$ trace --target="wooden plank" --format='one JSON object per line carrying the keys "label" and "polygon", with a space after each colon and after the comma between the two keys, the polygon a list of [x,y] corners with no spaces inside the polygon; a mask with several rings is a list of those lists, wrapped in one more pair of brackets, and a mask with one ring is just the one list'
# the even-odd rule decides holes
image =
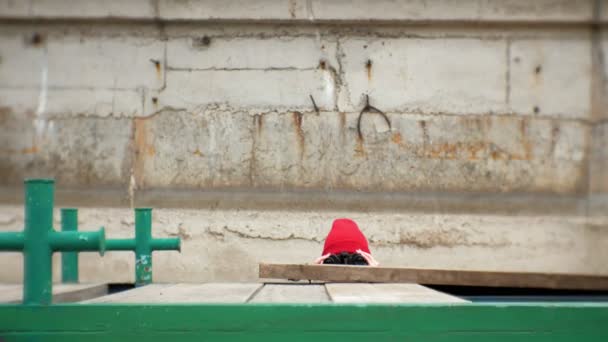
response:
{"label": "wooden plank", "polygon": [[[76,302],[92,298],[103,296],[108,293],[108,288],[107,284],[53,284],[53,303]],[[20,284],[0,284],[0,303],[21,303],[23,295],[23,286]]]}
{"label": "wooden plank", "polygon": [[557,289],[608,290],[608,276],[546,273],[477,271],[430,269],[355,266],[313,265],[297,264],[259,264],[259,278],[291,279],[298,280],[305,279],[338,282],[402,283],[413,283],[435,285],[454,285],[500,287],[519,287]]}
{"label": "wooden plank", "polygon": [[264,284],[254,283],[210,283],[198,284],[183,283],[179,284],[153,284],[95,299],[84,302],[86,303],[244,303]]}
{"label": "wooden plank", "polygon": [[319,284],[267,284],[258,292],[257,292],[249,302],[252,303],[329,303],[330,299],[324,286]]}
{"label": "wooden plank", "polygon": [[336,303],[435,303],[465,303],[469,301],[453,296],[416,284],[400,284],[378,283],[374,284],[366,283],[328,283],[325,286],[332,301]]}

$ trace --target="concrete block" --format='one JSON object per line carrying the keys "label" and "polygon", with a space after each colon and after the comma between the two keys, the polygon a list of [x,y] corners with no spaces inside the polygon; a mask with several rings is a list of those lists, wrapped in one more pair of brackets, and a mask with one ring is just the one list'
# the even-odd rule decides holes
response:
{"label": "concrete block", "polygon": [[519,40],[511,42],[510,46],[509,73],[509,106],[512,111],[518,114],[531,115],[544,115],[558,117],[587,119],[590,115],[591,55],[591,41],[583,39],[562,39],[558,40]]}
{"label": "concrete block", "polygon": [[[167,107],[192,109],[197,107],[215,103],[224,103],[236,108],[247,108],[253,110],[286,108],[296,110],[311,110],[313,106],[309,95],[313,96],[319,109],[324,110],[330,110],[334,108],[335,101],[334,74],[329,70],[231,70],[183,71],[167,71],[167,88],[158,94],[156,107],[160,108]],[[157,110],[149,110],[146,106],[146,114]],[[150,101],[145,101],[148,106]]]}
{"label": "concrete block", "polygon": [[27,32],[20,35],[0,35],[0,87],[11,87],[34,86],[40,85],[43,75],[42,76],[45,59],[45,52],[40,43],[36,43],[34,33],[25,31]]}
{"label": "concrete block", "polygon": [[28,15],[30,8],[31,4],[31,0],[0,0],[0,17],[24,17]]}
{"label": "concrete block", "polygon": [[[134,89],[139,88],[160,89],[164,83],[164,42],[149,38],[127,37],[79,37],[71,34],[60,38],[53,36],[48,38],[41,34],[36,42],[32,35],[20,36],[0,36],[0,41],[2,62],[0,66],[0,87],[40,87],[45,81],[44,75],[46,71],[46,83],[48,87],[71,88],[89,88]],[[158,67],[154,61],[159,61]]]}
{"label": "concrete block", "polygon": [[3,109],[0,113],[0,143],[3,147],[0,151],[0,182],[4,185],[21,184],[24,178],[33,177],[53,177],[64,187],[88,187],[92,186],[109,187],[123,186],[128,183],[131,154],[131,119],[99,118],[37,119],[32,113],[17,113]]}
{"label": "concrete block", "polygon": [[38,113],[42,117],[100,116],[129,117],[140,115],[143,111],[142,103],[143,99],[143,92],[135,90],[78,89],[52,89],[45,92],[43,90],[0,88],[0,108],[18,113]]}
{"label": "concrete block", "polygon": [[[606,147],[608,144],[608,123],[604,122],[605,123],[596,124],[593,128],[590,156],[589,160],[590,176],[590,185],[589,192],[594,195],[601,194],[605,196],[597,197],[597,200],[606,203],[608,203],[606,194],[608,194],[608,150]],[[608,204],[602,207],[608,208]]]}
{"label": "concrete block", "polygon": [[241,19],[248,20],[276,20],[301,19],[306,18],[306,6],[304,0],[292,0],[288,1],[278,0],[263,0],[254,2],[238,0],[226,0],[222,1],[212,0],[158,0],[159,17],[163,19],[184,20],[237,20]]}
{"label": "concrete block", "polygon": [[156,187],[197,188],[218,188],[245,187],[250,185],[250,166],[252,149],[254,142],[252,123],[256,118],[244,112],[234,114],[221,110],[207,110],[199,113],[179,112],[162,112],[150,118],[137,119],[135,147],[140,151],[134,169],[139,188]]}
{"label": "concrete block", "polygon": [[539,0],[535,1],[519,0],[462,0],[458,1],[444,0],[423,1],[425,0],[405,1],[381,0],[377,1],[356,0],[352,1],[344,0],[325,1],[321,0],[312,0],[312,16],[315,20],[334,21],[346,20],[375,21],[513,21],[546,21],[579,22],[592,20],[593,1],[585,0],[570,1],[566,0]]}
{"label": "concrete block", "polygon": [[[197,37],[170,39],[167,44],[167,60],[169,68],[186,69],[309,69],[324,67],[328,68],[332,67],[337,69],[338,65],[336,58],[336,43],[325,39],[317,39],[313,37],[287,37],[262,39],[258,38],[225,38],[205,36],[195,36]],[[321,61],[325,62],[324,66]]]}
{"label": "concrete block", "polygon": [[414,39],[348,38],[341,40],[342,64],[344,77],[339,106],[342,111],[358,111],[363,107],[362,94],[369,94],[373,105],[384,111],[403,111],[433,113],[482,114],[490,112],[503,112],[505,107],[506,80],[505,42],[501,41],[487,41],[475,39]]}
{"label": "concrete block", "polygon": [[30,0],[31,4],[30,16],[41,18],[121,18],[138,19],[149,19],[155,17],[154,1],[146,0],[131,0],[127,1],[115,0],[106,0],[101,2],[93,0]]}
{"label": "concrete block", "polygon": [[488,21],[530,21],[575,22],[586,22],[593,20],[594,1],[590,0],[538,0],[534,1],[520,0],[481,0],[479,3],[479,18]]}
{"label": "concrete block", "polygon": [[463,0],[455,2],[448,0],[444,0],[426,1],[422,0],[406,1],[399,1],[383,0],[370,2],[365,0],[334,0],[330,1],[316,0],[311,0],[311,6],[312,12],[311,16],[316,20],[331,21],[351,20],[370,21],[388,21],[405,20],[409,21],[422,20],[473,20],[477,19],[479,6],[479,1],[471,0]]}

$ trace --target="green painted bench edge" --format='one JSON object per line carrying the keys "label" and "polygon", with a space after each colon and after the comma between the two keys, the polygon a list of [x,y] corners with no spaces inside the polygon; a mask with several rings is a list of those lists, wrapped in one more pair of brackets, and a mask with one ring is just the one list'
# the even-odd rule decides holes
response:
{"label": "green painted bench edge", "polygon": [[0,341],[108,341],[141,339],[147,341],[255,340],[260,341],[282,340],[333,341],[349,340],[374,341],[394,340],[405,341],[472,341],[476,340],[503,341],[608,341],[608,305],[604,303],[544,303],[522,304],[472,303],[474,304],[423,305],[258,304],[154,304],[61,304],[49,306],[21,305],[0,305]]}

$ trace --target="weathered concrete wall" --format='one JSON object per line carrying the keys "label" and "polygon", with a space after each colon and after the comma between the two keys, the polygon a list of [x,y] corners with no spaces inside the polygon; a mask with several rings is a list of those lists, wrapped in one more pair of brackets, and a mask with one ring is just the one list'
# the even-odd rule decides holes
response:
{"label": "weathered concrete wall", "polygon": [[[603,216],[608,203],[608,167],[605,99],[608,45],[604,31],[608,10],[605,1],[525,0],[406,1],[178,1],[172,0],[106,1],[0,0],[0,203],[0,229],[20,228],[21,181],[26,177],[56,177],[58,205],[89,206],[81,221],[88,227],[106,223],[111,236],[131,234],[129,205],[164,208],[155,224],[166,227],[166,233],[186,235],[182,257],[159,255],[156,270],[162,280],[174,274],[182,280],[245,280],[254,278],[254,265],[261,260],[306,261],[316,254],[333,217],[348,215],[360,220],[384,263],[428,266],[608,273],[599,243],[607,239]],[[99,274],[121,281],[131,276],[129,255],[86,258],[84,278],[93,280]],[[369,104],[385,113],[388,122],[376,112],[360,115],[369,96]],[[10,266],[0,279],[18,279],[20,266]],[[246,260],[240,263],[224,260],[225,256]],[[1,258],[3,267],[17,260]]]}
{"label": "weathered concrete wall", "polygon": [[[0,93],[3,121],[3,185],[19,184],[23,176],[46,175],[58,177],[60,186],[85,187],[104,185],[138,189],[171,188],[205,189],[242,188],[391,191],[512,192],[578,194],[586,192],[590,104],[591,39],[587,30],[465,30],[448,36],[433,29],[395,27],[357,32],[348,27],[312,29],[308,27],[282,28],[266,26],[220,28],[185,25],[166,26],[163,33],[153,26],[136,26],[124,32],[112,27],[4,25],[0,44],[7,47],[0,65]],[[390,126],[377,114],[363,114],[360,137],[356,125],[367,94],[372,105],[387,113]]]}

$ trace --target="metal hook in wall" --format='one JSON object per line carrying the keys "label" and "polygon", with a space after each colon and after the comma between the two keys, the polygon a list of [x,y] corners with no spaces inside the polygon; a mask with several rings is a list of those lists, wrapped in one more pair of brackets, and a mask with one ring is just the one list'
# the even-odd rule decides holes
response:
{"label": "metal hook in wall", "polygon": [[373,106],[370,105],[369,100],[369,95],[366,94],[366,104],[365,106],[361,111],[358,118],[357,124],[357,128],[358,136],[360,140],[363,140],[363,138],[361,130],[361,121],[363,113],[367,112],[372,113],[377,113],[381,115],[385,120],[389,127],[390,130],[391,128],[391,123],[389,119],[386,114],[377,108]]}

